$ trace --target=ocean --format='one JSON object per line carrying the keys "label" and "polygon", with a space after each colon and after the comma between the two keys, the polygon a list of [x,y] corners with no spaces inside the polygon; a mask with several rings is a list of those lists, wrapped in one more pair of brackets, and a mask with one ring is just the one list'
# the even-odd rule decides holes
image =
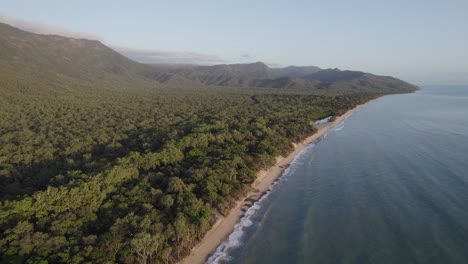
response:
{"label": "ocean", "polygon": [[271,187],[269,192],[249,210],[231,235],[209,259],[207,263],[255,263],[259,264],[294,263],[468,263],[468,87],[440,86],[429,86],[414,94],[394,95],[383,97],[363,107],[299,154],[281,178]]}

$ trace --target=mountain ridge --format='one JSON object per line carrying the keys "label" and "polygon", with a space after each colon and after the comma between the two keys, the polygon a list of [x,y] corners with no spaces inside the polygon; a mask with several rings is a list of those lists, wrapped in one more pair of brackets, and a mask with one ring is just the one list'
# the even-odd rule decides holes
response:
{"label": "mountain ridge", "polygon": [[201,66],[153,65],[143,64],[132,60],[96,40],[79,39],[64,37],[56,35],[44,35],[26,32],[6,24],[0,22],[0,64],[14,72],[28,74],[26,71],[60,74],[68,77],[91,81],[95,79],[127,80],[132,79],[150,83],[157,81],[153,85],[177,86],[181,85],[194,86],[208,86],[256,88],[332,90],[343,91],[356,89],[366,91],[382,89],[400,91],[413,91],[416,87],[398,79],[385,77],[357,71],[341,71],[337,69],[321,69],[315,66],[290,66],[282,68],[271,68],[262,62],[258,62],[246,64],[222,64],[210,66]]}

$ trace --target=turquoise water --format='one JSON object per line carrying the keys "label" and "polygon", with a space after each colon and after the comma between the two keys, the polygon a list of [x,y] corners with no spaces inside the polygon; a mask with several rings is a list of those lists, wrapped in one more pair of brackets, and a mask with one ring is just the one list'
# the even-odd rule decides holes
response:
{"label": "turquoise water", "polygon": [[468,263],[468,87],[423,87],[423,91],[413,94],[388,96],[371,103],[355,113],[300,155],[281,179],[264,198],[251,209],[231,236],[210,259],[210,263],[412,263]]}

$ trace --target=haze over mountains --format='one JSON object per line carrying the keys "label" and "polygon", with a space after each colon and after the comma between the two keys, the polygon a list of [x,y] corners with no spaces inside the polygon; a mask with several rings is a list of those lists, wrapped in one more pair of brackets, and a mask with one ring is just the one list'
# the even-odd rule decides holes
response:
{"label": "haze over mountains", "polygon": [[20,74],[39,77],[53,73],[52,75],[70,78],[79,78],[82,82],[98,79],[106,79],[130,81],[149,82],[154,85],[179,86],[214,86],[271,88],[328,90],[344,91],[349,90],[360,90],[364,91],[383,90],[396,92],[413,90],[415,87],[405,82],[391,77],[379,76],[357,71],[341,71],[337,69],[327,69],[323,70],[314,66],[301,67],[293,66],[282,68],[270,68],[262,62],[247,64],[217,65],[213,66],[161,65],[149,65],[138,63],[127,58],[98,41],[82,39],[77,39],[51,35],[42,35],[26,32],[0,22],[0,64],[3,72],[11,72],[10,77]]}

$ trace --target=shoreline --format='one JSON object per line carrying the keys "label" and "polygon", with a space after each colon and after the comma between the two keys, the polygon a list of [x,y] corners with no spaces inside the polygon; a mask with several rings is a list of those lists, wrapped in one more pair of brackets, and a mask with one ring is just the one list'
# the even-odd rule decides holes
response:
{"label": "shoreline", "polygon": [[300,153],[311,143],[325,135],[326,133],[344,120],[350,115],[364,106],[383,97],[378,97],[347,111],[342,115],[337,117],[335,121],[321,125],[317,132],[306,138],[301,142],[293,143],[294,149],[287,157],[277,156],[275,165],[266,170],[258,171],[256,180],[251,185],[252,190],[245,196],[235,202],[236,205],[230,210],[228,215],[224,217],[220,216],[198,244],[191,250],[190,254],[179,262],[181,264],[202,264],[206,262],[208,258],[227,237],[234,231],[234,227],[244,215],[245,211],[263,196],[273,184],[276,181],[281,177],[284,171],[299,153]]}

